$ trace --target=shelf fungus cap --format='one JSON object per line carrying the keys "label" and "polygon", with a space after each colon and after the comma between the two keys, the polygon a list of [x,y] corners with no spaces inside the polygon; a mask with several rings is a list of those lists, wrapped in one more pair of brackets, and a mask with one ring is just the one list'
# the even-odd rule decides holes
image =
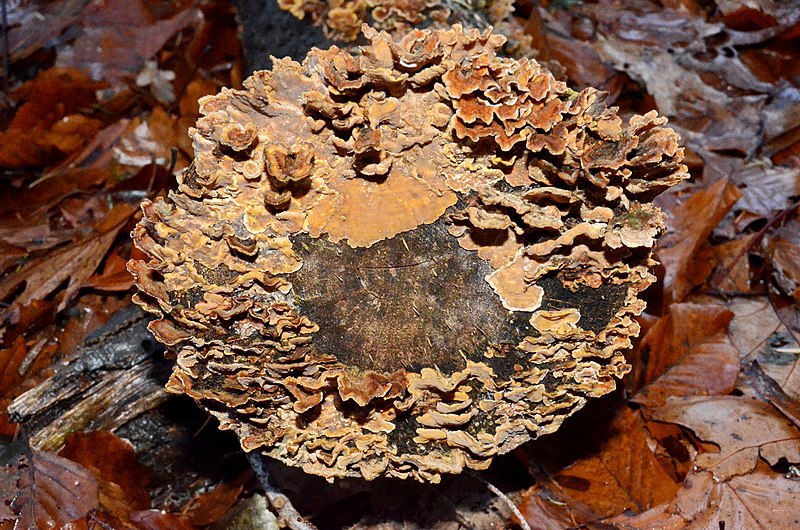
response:
{"label": "shelf fungus cap", "polygon": [[653,282],[651,250],[665,222],[652,197],[687,176],[677,135],[653,112],[623,121],[595,89],[574,92],[534,61],[499,57],[503,36],[456,27],[412,32],[400,40],[364,27],[368,42],[357,57],[336,48],[311,51],[302,63],[277,59],[273,70],[256,72],[243,88],[200,99],[201,117],[191,131],[196,159],[167,198],[143,202],[143,218],[132,235],[149,260],[128,263],[139,289],[135,301],[158,316],[149,328],[177,359],[167,390],[192,396],[238,436],[245,451],[256,450],[324,478],[390,476],[436,482],[442,474],[487,467],[494,456],[556,429],[590,398],[608,393],[629,369],[623,353],[639,330],[634,318],[645,307],[638,294]]}

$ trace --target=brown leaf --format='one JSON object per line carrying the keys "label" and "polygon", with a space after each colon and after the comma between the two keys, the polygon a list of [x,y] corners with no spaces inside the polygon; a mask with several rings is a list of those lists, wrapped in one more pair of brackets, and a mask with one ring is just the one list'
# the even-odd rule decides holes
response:
{"label": "brown leaf", "polygon": [[133,278],[126,268],[127,257],[120,256],[122,249],[116,247],[109,255],[106,259],[102,271],[94,274],[85,282],[84,286],[93,288],[101,291],[122,292],[126,291],[132,286]]}
{"label": "brown leaf", "polygon": [[59,66],[69,66],[86,72],[98,79],[102,78],[112,82],[135,76],[147,60],[154,56],[175,33],[192,24],[200,21],[200,15],[196,10],[188,9],[176,13],[173,17],[157,20],[142,0],[109,0],[98,3],[89,3],[82,14],[81,21],[83,32],[74,42],[68,52],[61,50],[56,61]]}
{"label": "brown leaf", "polygon": [[607,517],[629,510],[637,513],[647,510],[672,498],[679,487],[660,464],[650,448],[650,441],[646,433],[644,422],[638,412],[623,407],[611,426],[616,432],[603,446],[600,452],[576,462],[556,475],[553,480],[558,484],[562,499],[570,503],[576,502],[589,507],[596,517]]}
{"label": "brown leaf", "polygon": [[28,351],[22,336],[18,336],[9,348],[0,349],[0,397],[0,430],[0,434],[6,436],[11,436],[15,434],[17,426],[11,424],[8,418],[7,407],[15,397],[8,391],[12,388],[20,381],[25,372],[20,374],[20,366],[27,357]]}
{"label": "brown leaf", "polygon": [[54,342],[41,338],[31,341],[30,347],[22,336],[17,335],[10,347],[0,350],[0,435],[9,436],[15,436],[20,426],[10,422],[7,409],[11,402],[27,388],[21,388],[21,383],[50,364],[50,359],[56,346]]}
{"label": "brown leaf", "polygon": [[[74,23],[85,2],[81,0],[64,0],[66,1],[33,3],[13,2],[8,3],[10,28],[9,34],[10,64],[26,57],[55,39],[69,26]],[[22,11],[15,25],[12,15],[15,6]]]}
{"label": "brown leaf", "polygon": [[[63,249],[35,260],[23,266],[18,273],[7,277],[0,285],[0,298],[10,304],[0,311],[0,324],[15,318],[21,308],[37,300],[46,298],[66,283],[66,288],[56,310],[61,310],[95,270],[113,242],[124,220],[136,211],[133,206],[123,203],[115,206],[103,222],[113,226],[98,226],[99,235],[72,244]],[[20,289],[23,289],[10,300],[6,299]]]}
{"label": "brown leaf", "polygon": [[679,515],[668,512],[669,504],[665,503],[645,512],[633,515],[625,513],[606,519],[603,522],[609,525],[613,528],[624,530],[685,530],[687,521]]}
{"label": "brown leaf", "polygon": [[[772,85],[759,79],[741,59],[736,51],[740,44],[755,47],[780,32],[779,28],[758,32],[722,29],[718,23],[706,21],[707,16],[695,16],[683,10],[644,8],[633,5],[623,11],[615,10],[611,1],[604,0],[582,12],[596,18],[600,36],[593,40],[594,47],[603,59],[642,83],[655,100],[659,111],[670,116],[674,123],[682,129],[683,140],[699,152],[733,151],[749,157],[755,153],[762,141],[756,131],[771,129],[763,123],[768,119],[762,111],[776,92]],[[790,4],[779,4],[771,14],[787,28],[798,21],[798,11]],[[784,132],[776,128],[772,134]]]}
{"label": "brown leaf", "polygon": [[144,510],[131,513],[129,518],[140,530],[193,530],[194,526],[189,521],[186,517],[157,510]]}
{"label": "brown leaf", "polygon": [[95,92],[104,85],[95,82],[80,72],[66,68],[52,68],[44,71],[12,93],[14,99],[22,103],[5,130],[0,132],[0,142],[3,146],[0,156],[0,167],[38,166],[56,161],[84,145],[103,126],[100,121],[80,114],[96,103]]}
{"label": "brown leaf", "polygon": [[766,374],[757,361],[754,361],[744,366],[743,373],[751,383],[761,399],[763,399],[771,404],[789,419],[796,427],[800,428],[800,400],[793,398],[785,393],[777,382]]}
{"label": "brown leaf", "polygon": [[78,464],[49,453],[32,451],[33,466],[24,455],[12,466],[2,469],[3,480],[16,480],[17,490],[12,499],[2,499],[3,503],[9,506],[17,517],[16,528],[58,528],[83,518],[99,507],[98,486],[92,473]]}
{"label": "brown leaf", "polygon": [[714,267],[714,274],[708,279],[711,286],[721,292],[729,294],[746,294],[751,292],[751,282],[750,253],[757,234],[749,234],[712,247]]}
{"label": "brown leaf", "polygon": [[752,357],[756,359],[760,368],[764,372],[764,376],[775,383],[776,389],[786,394],[788,398],[795,400],[800,399],[800,345],[785,324],[780,324],[757,349]]}
{"label": "brown leaf", "polygon": [[742,357],[747,356],[759,348],[770,335],[778,330],[781,324],[780,319],[767,297],[759,297],[745,298],[739,297],[732,300],[725,306],[736,315],[731,322],[729,334],[731,341],[737,349]]}
{"label": "brown leaf", "polygon": [[800,245],[794,243],[784,238],[778,237],[772,239],[772,265],[774,270],[773,277],[775,281],[787,295],[791,296],[796,300],[800,301]]}
{"label": "brown leaf", "polygon": [[[148,117],[133,119],[121,137],[119,142],[113,149],[114,158],[121,164],[136,167],[141,167],[154,163],[162,166],[169,164],[172,149],[178,142],[179,130],[184,133],[179,136],[187,136],[184,129],[176,128],[176,120],[160,107],[156,107]],[[175,169],[181,169],[187,165],[186,161],[182,159],[182,164]]]}
{"label": "brown leaf", "polygon": [[673,530],[684,529],[688,530],[733,529],[739,530],[762,529],[766,530],[797,528],[800,523],[800,483],[775,473],[762,463],[754,472],[722,482],[715,481],[711,473],[697,472],[689,476],[673,501],[638,515],[622,514],[603,521],[615,528],[630,530]]}
{"label": "brown leaf", "polygon": [[215,523],[223,517],[237,501],[243,490],[244,484],[253,476],[248,472],[235,479],[237,480],[221,483],[209,492],[200,495],[191,501],[187,509],[183,510],[183,514],[187,516],[193,525],[198,526],[203,526]]}
{"label": "brown leaf", "polygon": [[641,382],[646,385],[632,399],[651,410],[661,407],[670,396],[712,395],[724,395],[733,390],[739,370],[739,355],[727,335],[728,325],[735,314],[720,306],[684,303],[671,305],[669,314],[661,319],[648,332],[643,341],[642,347],[649,361]]}
{"label": "brown leaf", "polygon": [[133,447],[130,443],[107,431],[90,431],[84,433],[78,432],[72,433],[66,438],[64,447],[59,451],[59,455],[78,463],[94,471],[98,478],[104,481],[119,485],[124,493],[130,507],[135,510],[149,509],[150,503],[147,488],[150,481],[150,473],[148,469],[138,462]]}
{"label": "brown leaf", "polygon": [[697,265],[695,258],[697,252],[712,232],[740,197],[740,191],[727,179],[720,179],[709,187],[696,192],[682,204],[672,209],[667,221],[668,231],[661,241],[657,255],[666,269],[664,282],[666,291],[671,295],[671,299],[675,302],[683,300],[693,287],[705,282],[706,274],[700,279],[693,274],[693,268]]}
{"label": "brown leaf", "polygon": [[716,454],[710,452],[699,454],[695,462],[698,468],[712,471],[715,480],[724,480],[751,472],[755,468],[760,456],[773,465],[784,456],[790,463],[800,462],[800,432],[768,405],[750,398],[731,396],[714,396],[710,397],[695,397],[673,398],[653,414],[656,420],[680,424],[692,430],[702,441],[715,443],[720,449]]}
{"label": "brown leaf", "polygon": [[790,197],[800,196],[800,171],[796,167],[774,166],[768,162],[759,161],[751,163],[736,162],[732,164],[731,180],[739,186],[742,195],[736,206],[737,210],[742,210],[753,213],[764,218],[770,218],[776,213],[788,207],[791,202]]}
{"label": "brown leaf", "polygon": [[531,530],[562,530],[573,525],[574,522],[565,509],[564,504],[549,498],[546,493],[537,488],[533,488],[522,493],[522,501],[519,505],[518,508],[528,524]]}

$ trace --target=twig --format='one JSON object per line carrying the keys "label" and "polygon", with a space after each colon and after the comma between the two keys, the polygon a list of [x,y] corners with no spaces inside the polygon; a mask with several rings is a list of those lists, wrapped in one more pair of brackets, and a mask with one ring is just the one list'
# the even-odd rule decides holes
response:
{"label": "twig", "polygon": [[260,454],[253,452],[249,452],[247,457],[254,472],[261,486],[264,490],[270,504],[277,513],[279,520],[283,522],[292,530],[318,530],[315,526],[300,515],[298,511],[294,508],[289,499],[275,488],[269,484],[269,473],[264,465]]}
{"label": "twig", "polygon": [[777,382],[765,373],[758,362],[755,360],[743,366],[742,372],[749,380],[760,397],[761,397],[771,404],[797,427],[800,427],[800,401],[786,394]]}
{"label": "twig", "polygon": [[531,530],[531,528],[528,524],[525,518],[511,499],[497,487],[476,473],[470,471],[470,475],[484,483],[490,491],[491,491],[503,501],[519,521],[520,527],[524,530]]}

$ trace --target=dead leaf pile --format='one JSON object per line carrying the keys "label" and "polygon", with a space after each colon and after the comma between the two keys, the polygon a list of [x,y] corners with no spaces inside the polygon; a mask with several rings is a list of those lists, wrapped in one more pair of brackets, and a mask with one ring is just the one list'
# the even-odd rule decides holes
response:
{"label": "dead leaf pile", "polygon": [[[19,425],[10,423],[6,409],[14,398],[44,380],[114,313],[130,303],[131,276],[124,267],[133,252],[128,233],[138,218],[140,200],[166,192],[192,155],[186,131],[198,118],[197,98],[240,83],[242,66],[233,6],[229,3],[116,0],[97,2],[59,0],[52,2],[8,2],[9,75],[0,108],[0,196],[0,436],[22,436]],[[85,433],[68,437],[58,455],[9,446],[2,461],[0,528],[108,527],[119,528],[192,528],[190,517],[179,514],[183,506],[172,506],[174,513],[163,514],[164,502],[152,507],[150,473],[137,462],[133,447],[110,433]],[[223,515],[206,505],[203,524],[212,523]],[[215,504],[222,513],[232,504],[230,492]],[[198,485],[196,495],[207,494],[214,485]]]}
{"label": "dead leaf pile", "polygon": [[800,299],[798,295],[800,162],[797,157],[800,120],[800,80],[796,63],[798,37],[800,6],[797,2],[761,2],[719,1],[711,4],[684,0],[633,3],[621,14],[609,1],[602,0],[568,9],[542,11],[552,45],[579,31],[584,37],[570,44],[571,60],[563,63],[578,82],[596,82],[600,75],[623,109],[655,108],[668,115],[690,149],[691,182],[663,199],[670,229],[659,245],[664,279],[642,320],[645,334],[629,357],[633,370],[616,404],[618,411],[594,448],[580,452],[571,439],[591,439],[595,426],[589,418],[531,448],[530,467],[537,484],[523,494],[520,506],[531,528],[707,529],[796,528],[800,522],[800,416]]}

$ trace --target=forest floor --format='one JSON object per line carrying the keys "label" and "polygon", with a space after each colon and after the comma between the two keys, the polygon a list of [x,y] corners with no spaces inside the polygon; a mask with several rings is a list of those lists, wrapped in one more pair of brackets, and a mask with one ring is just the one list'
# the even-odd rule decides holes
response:
{"label": "forest floor", "polygon": [[[623,116],[657,109],[682,136],[691,179],[656,199],[667,215],[668,230],[657,247],[659,281],[645,293],[649,307],[640,318],[641,338],[627,357],[633,368],[615,393],[592,402],[559,430],[498,459],[487,472],[445,479],[439,487],[376,482],[367,498],[363,483],[336,487],[275,469],[272,474],[299,512],[320,528],[447,528],[800,529],[800,91],[800,3],[771,0],[552,1],[533,13],[531,1],[519,3],[516,16],[532,37],[539,58],[561,66],[570,87],[603,89]],[[153,453],[129,431],[86,428],[49,447],[7,414],[10,403],[75,361],[85,340],[131,302],[132,279],[124,264],[143,255],[132,246],[129,232],[140,218],[138,203],[175,186],[174,176],[191,162],[192,148],[186,132],[198,117],[198,97],[241,85],[248,73],[235,6],[231,2],[122,0],[5,1],[8,46],[0,107],[0,430],[5,448],[0,466],[0,528],[267,528],[269,524],[311,529],[308,522],[286,519],[274,497],[264,496],[234,437],[219,433],[190,400],[158,394],[146,418],[161,425],[163,440],[178,439],[171,453]],[[415,516],[397,500],[404,495],[415,496]],[[243,523],[244,511],[262,523]]]}

